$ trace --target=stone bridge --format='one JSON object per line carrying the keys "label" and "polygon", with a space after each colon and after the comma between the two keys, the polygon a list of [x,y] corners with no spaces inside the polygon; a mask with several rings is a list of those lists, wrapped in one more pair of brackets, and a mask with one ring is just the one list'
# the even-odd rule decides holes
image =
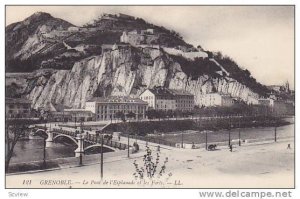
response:
{"label": "stone bridge", "polygon": [[80,133],[79,131],[74,129],[72,132],[70,129],[66,130],[62,128],[58,128],[56,127],[51,129],[47,127],[35,126],[32,130],[32,131],[29,135],[29,139],[33,138],[35,136],[39,136],[46,137],[45,142],[46,140],[46,147],[51,147],[52,143],[59,138],[63,137],[68,139],[78,146],[76,150],[75,151],[75,157],[79,157],[79,156],[84,154],[86,150],[96,147],[101,147],[101,144],[103,144],[103,148],[107,148],[114,151],[120,150],[124,150],[128,148],[128,145],[115,141],[111,139],[103,138],[103,136],[96,135],[91,133],[87,132]]}

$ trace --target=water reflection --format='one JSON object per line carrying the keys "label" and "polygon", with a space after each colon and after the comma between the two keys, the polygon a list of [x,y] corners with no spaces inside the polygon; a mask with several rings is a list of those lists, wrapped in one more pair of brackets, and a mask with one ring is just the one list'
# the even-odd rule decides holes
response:
{"label": "water reflection", "polygon": [[[35,139],[29,140],[20,140],[16,145],[14,150],[14,154],[11,160],[11,163],[15,163],[26,162],[43,160],[43,153],[44,139],[40,137],[36,137]],[[74,150],[78,147],[65,142],[53,142],[51,147],[46,148],[46,159],[51,159],[67,157],[74,157]]]}

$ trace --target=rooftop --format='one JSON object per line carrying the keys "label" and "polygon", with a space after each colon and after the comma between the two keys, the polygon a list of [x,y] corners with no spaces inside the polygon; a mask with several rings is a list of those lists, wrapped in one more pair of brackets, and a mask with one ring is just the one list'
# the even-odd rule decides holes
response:
{"label": "rooftop", "polygon": [[211,93],[202,94],[205,95],[219,95],[223,97],[227,97],[234,98],[230,96],[232,95],[220,92],[209,92]]}
{"label": "rooftop", "polygon": [[91,111],[84,109],[65,109],[64,112],[69,113],[67,112],[72,113],[93,113]]}
{"label": "rooftop", "polygon": [[145,102],[142,100],[138,98],[133,98],[126,96],[111,96],[109,97],[95,97],[87,101],[87,102],[91,102],[108,103],[134,103],[143,104],[147,104],[147,102]]}
{"label": "rooftop", "polygon": [[188,92],[189,91],[181,90],[169,89],[173,94],[174,95],[182,95],[187,96],[185,95],[192,96],[194,95]]}
{"label": "rooftop", "polygon": [[148,90],[153,93],[155,96],[168,97],[172,97],[174,96],[172,92],[168,89],[159,87],[160,88],[153,88]]}
{"label": "rooftop", "polygon": [[161,87],[156,87],[158,88],[153,88],[148,90],[154,94],[154,95],[159,96],[169,97],[180,96],[193,96],[192,94],[184,90],[178,90],[165,88]]}

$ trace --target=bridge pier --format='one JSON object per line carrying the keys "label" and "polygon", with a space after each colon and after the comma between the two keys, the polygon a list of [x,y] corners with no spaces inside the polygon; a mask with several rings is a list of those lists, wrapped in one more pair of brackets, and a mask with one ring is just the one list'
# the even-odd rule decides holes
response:
{"label": "bridge pier", "polygon": [[79,157],[83,155],[84,155],[84,149],[83,145],[84,139],[84,135],[80,134],[78,134],[76,138],[78,141],[78,147],[75,151],[75,157]]}
{"label": "bridge pier", "polygon": [[49,137],[45,140],[46,142],[46,148],[51,147],[53,142],[53,132],[52,132],[48,130],[46,132],[48,136]]}

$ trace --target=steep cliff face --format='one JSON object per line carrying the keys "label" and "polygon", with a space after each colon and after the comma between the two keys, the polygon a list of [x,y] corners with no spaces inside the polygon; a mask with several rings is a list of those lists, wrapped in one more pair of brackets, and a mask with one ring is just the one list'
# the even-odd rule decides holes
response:
{"label": "steep cliff face", "polygon": [[[70,23],[61,19],[54,18],[49,13],[36,13],[22,21],[6,26],[6,63],[6,72],[13,72],[6,76],[6,96],[17,97],[25,97],[31,99],[33,108],[41,107],[50,102],[77,108],[84,107],[86,101],[95,96],[123,95],[137,97],[146,89],[160,86],[175,89],[183,89],[195,95],[195,104],[200,105],[201,95],[213,91],[217,91],[228,94],[248,102],[252,99],[258,98],[258,94],[267,93],[265,88],[255,80],[247,70],[243,70],[232,60],[202,49],[197,49],[186,43],[180,35],[163,27],[154,25],[137,18],[125,19],[116,15],[106,15],[93,23],[77,29]],[[124,31],[133,31],[138,32],[151,28],[158,38],[155,42],[144,43],[135,47],[120,42],[120,37]],[[13,74],[16,72],[27,72],[19,74]]]}
{"label": "steep cliff face", "polygon": [[94,96],[123,95],[129,95],[133,97],[138,97],[140,93],[146,89],[156,86],[162,86],[177,89],[182,89],[190,92],[195,95],[195,103],[199,104],[201,94],[207,93],[215,89],[221,92],[230,94],[235,97],[239,97],[247,102],[248,96],[255,95],[250,89],[236,81],[228,77],[212,78],[208,75],[199,76],[196,80],[189,77],[183,72],[180,64],[176,62],[167,54],[159,49],[154,49],[148,48],[138,49],[130,47],[124,47],[106,52],[101,55],[87,58],[75,63],[72,70],[55,70],[44,72],[37,72],[32,78],[27,81],[28,83],[24,93],[32,102],[34,108],[40,107],[49,102],[60,104],[77,108],[84,107],[87,100]]}

